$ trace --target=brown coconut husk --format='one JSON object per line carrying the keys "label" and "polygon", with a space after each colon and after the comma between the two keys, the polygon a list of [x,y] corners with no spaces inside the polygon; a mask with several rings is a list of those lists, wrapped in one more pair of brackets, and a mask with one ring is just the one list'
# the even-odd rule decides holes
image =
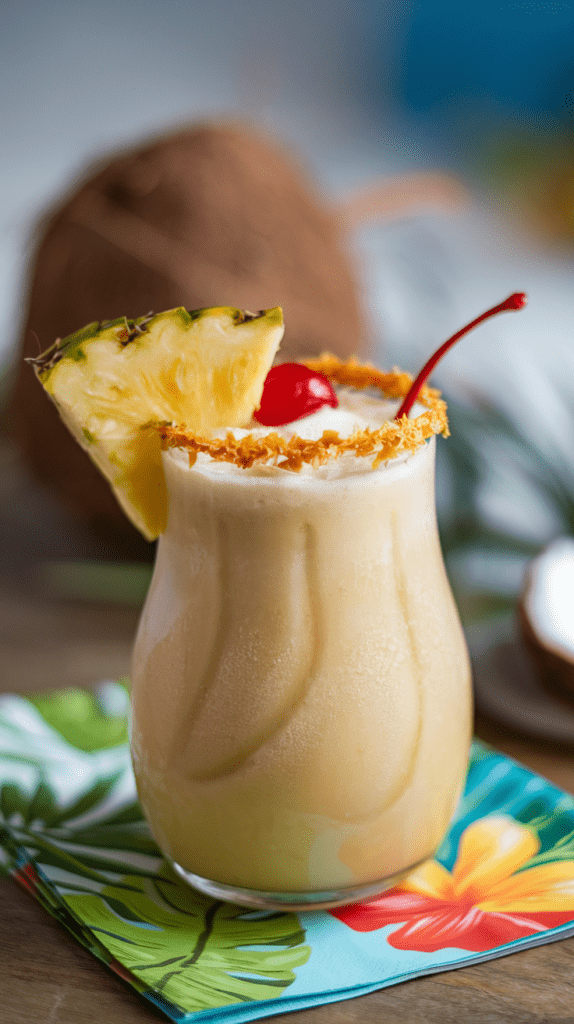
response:
{"label": "brown coconut husk", "polygon": [[[89,173],[66,200],[46,216],[30,270],[29,306],[22,337],[22,357],[36,356],[57,339],[89,322],[125,315],[133,317],[182,305],[190,309],[222,304],[254,310],[282,304],[287,327],[280,354],[293,358],[327,349],[342,356],[361,351],[362,321],[351,262],[344,250],[343,228],[334,211],[326,210],[295,161],[273,141],[245,127],[204,125],[175,133],[121,155]],[[119,507],[108,485],[68,432],[36,380],[31,367],[21,361],[8,414],[11,431],[34,475],[125,557],[143,557],[148,549]]]}

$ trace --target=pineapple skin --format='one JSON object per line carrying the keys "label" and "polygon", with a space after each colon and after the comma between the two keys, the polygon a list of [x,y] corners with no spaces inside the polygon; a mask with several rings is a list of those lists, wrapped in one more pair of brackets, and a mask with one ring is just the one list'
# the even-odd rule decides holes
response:
{"label": "pineapple skin", "polygon": [[165,528],[167,517],[167,495],[161,460],[161,442],[157,427],[168,424],[195,431],[246,425],[259,405],[265,379],[284,333],[281,307],[251,313],[230,307],[213,307],[192,311],[179,307],[157,314],[91,323],[60,340],[31,362],[37,376],[66,426],[109,482],[123,511],[147,540],[154,540]]}

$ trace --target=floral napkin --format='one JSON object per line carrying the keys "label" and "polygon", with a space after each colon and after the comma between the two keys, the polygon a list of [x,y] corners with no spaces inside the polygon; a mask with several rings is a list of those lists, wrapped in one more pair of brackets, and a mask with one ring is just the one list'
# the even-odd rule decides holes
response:
{"label": "floral napkin", "polygon": [[175,1022],[227,1019],[239,1022],[352,997],[417,976],[465,965],[574,934],[574,799],[480,742],[473,743],[466,790],[450,830],[436,856],[376,900],[330,911],[295,913],[250,910],[199,895],[179,882],[158,853],[137,803],[126,738],[127,690],[119,683],[102,683],[93,694],[76,689],[32,698],[0,696],[0,864],[94,954]]}

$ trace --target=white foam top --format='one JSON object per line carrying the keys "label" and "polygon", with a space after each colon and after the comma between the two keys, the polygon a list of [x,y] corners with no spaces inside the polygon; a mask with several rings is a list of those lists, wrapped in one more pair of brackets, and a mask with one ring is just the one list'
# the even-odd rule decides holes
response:
{"label": "white foam top", "polygon": [[[297,436],[310,441],[319,440],[326,429],[336,431],[341,438],[349,437],[358,431],[379,429],[385,422],[392,420],[399,407],[399,401],[382,398],[371,393],[350,388],[335,388],[339,403],[338,407],[325,406],[315,413],[287,424],[278,426],[263,426],[254,420],[245,428],[223,428],[203,433],[215,438],[225,438],[229,432],[239,441],[248,435],[261,439],[275,432],[287,440]],[[229,473],[243,477],[296,476],[301,480],[310,477],[318,479],[330,480],[372,472],[374,455],[358,456],[351,451],[329,459],[320,467],[304,462],[298,474],[282,469],[280,465],[258,463],[248,469],[236,466],[226,461],[215,461],[207,454],[199,453],[195,465],[198,470],[216,474]],[[187,465],[187,454],[184,449],[173,448],[164,453],[182,466]],[[409,452],[379,464],[379,471],[384,472],[386,467],[396,466],[410,458]],[[410,416],[415,416],[424,410],[421,405],[415,405]]]}
{"label": "white foam top", "polygon": [[276,433],[288,440],[296,436],[312,441],[319,440],[325,430],[337,431],[342,439],[365,429],[377,429],[394,416],[399,406],[398,401],[391,401],[349,388],[339,388],[335,390],[339,401],[338,407],[324,406],[318,411],[310,415],[280,426],[263,426],[253,419],[246,429],[234,428],[223,428],[212,432],[213,436],[223,438],[230,431],[236,439],[241,439],[250,434],[257,438],[261,438],[271,433]]}

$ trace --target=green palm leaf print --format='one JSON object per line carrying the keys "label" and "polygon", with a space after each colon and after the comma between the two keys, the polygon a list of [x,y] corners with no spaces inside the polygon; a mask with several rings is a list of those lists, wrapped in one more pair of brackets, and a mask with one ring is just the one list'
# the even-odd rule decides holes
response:
{"label": "green palm leaf print", "polygon": [[[5,784],[0,795],[0,809],[16,841],[33,855],[36,863],[55,884],[61,903],[104,948],[130,971],[143,988],[154,990],[182,1010],[190,1012],[255,1000],[276,999],[295,979],[295,969],[307,962],[311,951],[304,943],[305,935],[295,914],[252,911],[205,897],[185,887],[162,861],[137,804],[125,804],[110,812],[105,805],[118,780],[118,772],[97,779],[67,807],[61,807],[44,774],[39,772],[35,786],[27,792],[16,784]],[[44,887],[40,878],[36,896],[41,899]]]}
{"label": "green palm leaf print", "polygon": [[[64,899],[116,958],[141,980],[187,1012],[211,1009],[235,1003],[277,998],[295,979],[295,969],[308,961],[311,949],[303,944],[305,935],[295,914],[272,912],[251,912],[241,907],[205,897],[183,886],[165,864],[155,879],[141,878],[141,892],[133,891],[134,876],[127,877],[96,892],[70,892]],[[130,889],[122,888],[129,881]]]}
{"label": "green palm leaf print", "polygon": [[34,705],[45,721],[70,744],[86,752],[104,749],[127,741],[127,724],[125,713],[113,718],[104,712],[93,693],[75,688],[71,688],[57,693],[40,694],[28,697],[29,702]]}

